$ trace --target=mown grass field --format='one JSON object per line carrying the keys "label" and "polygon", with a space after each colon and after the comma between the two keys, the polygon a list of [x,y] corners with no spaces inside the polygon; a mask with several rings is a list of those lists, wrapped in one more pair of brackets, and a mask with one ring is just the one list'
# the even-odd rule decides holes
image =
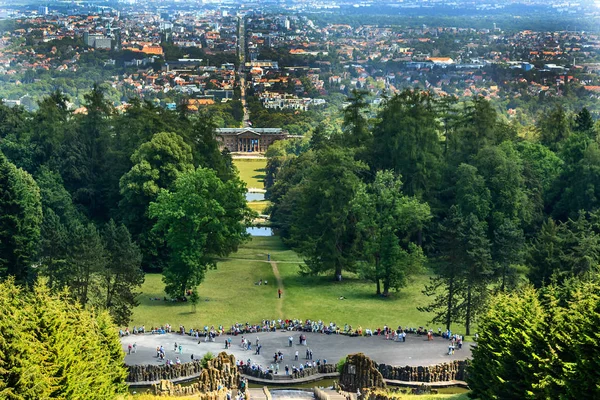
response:
{"label": "mown grass field", "polygon": [[264,214],[265,209],[270,205],[270,202],[265,200],[266,201],[252,201],[248,202],[248,205],[250,209],[259,213],[260,214]]}
{"label": "mown grass field", "polygon": [[263,189],[264,187],[265,170],[267,159],[234,159],[233,162],[239,172],[240,178],[247,184],[247,188]]}
{"label": "mown grass field", "polygon": [[[431,316],[418,311],[416,307],[427,303],[428,299],[420,292],[429,277],[428,273],[416,276],[408,287],[386,298],[375,296],[375,284],[359,279],[356,275],[346,274],[342,282],[333,282],[332,276],[304,276],[300,274],[302,261],[297,254],[287,248],[277,236],[269,237],[255,237],[227,259],[220,262],[217,269],[208,271],[205,280],[199,287],[200,300],[194,313],[191,303],[180,303],[164,302],[164,285],[159,274],[147,274],[138,299],[141,304],[134,310],[132,326],[144,324],[148,327],[168,323],[174,326],[199,327],[206,325],[230,325],[235,322],[257,322],[265,318],[274,319],[281,318],[316,319],[373,328],[385,325],[426,326]],[[271,254],[271,260],[275,262],[283,282],[283,295],[281,301],[277,297],[277,287],[271,264],[267,262],[267,254]],[[268,280],[268,285],[254,285],[259,279]]]}

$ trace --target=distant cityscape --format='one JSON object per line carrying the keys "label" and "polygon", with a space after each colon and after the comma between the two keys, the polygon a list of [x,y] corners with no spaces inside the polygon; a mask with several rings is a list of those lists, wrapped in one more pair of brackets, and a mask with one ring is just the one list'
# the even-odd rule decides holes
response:
{"label": "distant cityscape", "polygon": [[[250,96],[268,110],[292,110],[303,112],[341,106],[340,97],[355,89],[368,91],[373,104],[406,88],[421,88],[442,96],[451,95],[461,98],[479,95],[492,100],[508,118],[531,119],[536,111],[519,103],[529,98],[556,98],[575,93],[582,104],[600,98],[600,32],[583,29],[600,20],[600,2],[586,1],[577,2],[505,1],[484,3],[471,1],[341,2],[336,1],[240,2],[163,2],[130,0],[114,2],[35,2],[0,6],[0,16],[5,24],[14,23],[14,29],[4,29],[0,44],[0,95],[6,104],[35,109],[37,100],[46,93],[44,82],[71,95],[73,109],[81,108],[81,95],[60,78],[80,77],[85,80],[89,71],[109,87],[116,105],[123,109],[132,96],[156,102],[171,110],[183,103],[192,111],[240,99],[241,76]],[[560,21],[556,30],[521,29],[518,15],[508,19],[501,11],[508,8],[539,9]],[[427,13],[427,8],[472,10],[473,18],[440,20],[434,12],[429,19],[410,16]],[[334,10],[347,7],[363,10],[375,9],[390,12],[386,19],[378,23],[377,11],[354,14],[344,12],[347,22]],[[221,123],[222,127],[241,126],[240,116]],[[475,15],[481,10],[488,10],[490,15],[482,19]],[[401,17],[397,9],[408,10],[406,20]],[[599,109],[592,104],[589,108],[597,117]]]}

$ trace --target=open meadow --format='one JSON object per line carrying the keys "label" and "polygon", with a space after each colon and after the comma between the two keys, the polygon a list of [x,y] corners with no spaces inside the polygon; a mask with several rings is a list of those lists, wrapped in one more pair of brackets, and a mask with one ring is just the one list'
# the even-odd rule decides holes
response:
{"label": "open meadow", "polygon": [[240,177],[247,185],[247,189],[264,189],[265,170],[267,161],[265,158],[258,158],[254,159],[248,158],[233,158],[233,163],[238,170]]}
{"label": "open meadow", "polygon": [[[343,282],[333,282],[331,275],[317,276],[304,276],[300,274],[301,259],[284,245],[278,236],[265,237],[254,237],[230,257],[219,262],[217,269],[208,271],[205,279],[199,288],[200,300],[195,311],[190,303],[175,303],[165,300],[164,285],[159,274],[147,274],[138,299],[141,304],[134,309],[132,326],[145,324],[147,328],[168,323],[176,327],[182,324],[188,328],[223,324],[227,326],[237,322],[257,322],[263,319],[293,318],[304,319],[318,319],[356,326],[376,328],[388,324],[414,327],[426,326],[431,315],[417,311],[416,307],[427,303],[428,299],[420,292],[430,276],[426,274],[416,276],[408,287],[386,298],[375,296],[375,284],[359,279],[355,274],[345,274]],[[282,298],[278,299],[274,268],[280,274],[283,293]],[[256,285],[260,279],[268,281],[267,285]],[[267,262],[267,253],[271,256],[271,263]]]}

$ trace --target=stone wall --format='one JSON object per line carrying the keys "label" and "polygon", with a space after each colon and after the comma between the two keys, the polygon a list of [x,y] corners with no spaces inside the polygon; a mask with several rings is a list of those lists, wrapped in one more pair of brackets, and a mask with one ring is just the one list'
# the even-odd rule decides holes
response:
{"label": "stone wall", "polygon": [[201,392],[198,382],[191,385],[183,386],[179,384],[174,384],[167,380],[162,380],[160,383],[152,385],[152,391],[154,395],[163,397],[180,396],[186,396],[197,395],[199,400],[225,400],[227,396],[227,388],[222,388],[219,390],[206,393]]}
{"label": "stone wall", "polygon": [[[307,368],[304,369],[295,373],[290,373],[287,379],[295,379],[307,377],[319,373],[332,373],[337,372],[337,366],[333,364],[324,364],[317,367]],[[275,378],[274,374],[268,371],[253,370],[248,366],[246,365],[241,368],[241,372],[246,375],[262,379],[274,380]],[[281,367],[278,376],[281,378],[285,376],[285,370]]]}
{"label": "stone wall", "polygon": [[186,396],[199,394],[201,400],[225,400],[228,390],[238,390],[240,376],[237,368],[235,364],[235,357],[222,351],[218,356],[208,362],[206,369],[200,369],[200,374],[199,378],[189,385],[183,386],[178,384],[174,384],[167,380],[161,380],[160,383],[151,385],[154,394],[160,396]]}
{"label": "stone wall", "polygon": [[193,361],[193,362],[171,365],[135,365],[127,366],[129,373],[128,372],[127,382],[135,383],[142,382],[149,382],[163,380],[170,380],[197,375],[202,369],[200,361]]}
{"label": "stone wall", "polygon": [[377,365],[369,358],[362,353],[358,353],[356,354],[348,355],[341,374],[339,384],[342,389],[349,392],[355,392],[359,389],[362,390],[365,388],[383,388],[386,386],[382,375],[377,368]]}
{"label": "stone wall", "polygon": [[224,352],[220,352],[218,356],[208,362],[207,368],[202,370],[198,382],[200,386],[200,391],[204,393],[215,391],[219,389],[219,386],[231,389],[237,389],[239,384],[240,376],[238,369],[235,363],[235,357]]}
{"label": "stone wall", "polygon": [[420,366],[408,366],[400,367],[381,364],[375,366],[385,379],[413,382],[442,382],[455,380],[466,381],[468,375],[467,371],[468,361],[456,361],[424,367]]}

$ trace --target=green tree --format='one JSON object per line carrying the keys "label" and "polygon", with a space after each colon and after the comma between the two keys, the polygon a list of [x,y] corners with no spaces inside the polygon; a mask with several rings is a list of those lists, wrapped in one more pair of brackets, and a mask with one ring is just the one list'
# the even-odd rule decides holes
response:
{"label": "green tree", "polygon": [[363,183],[357,176],[367,170],[363,163],[355,161],[353,151],[332,147],[316,152],[314,163],[302,173],[302,180],[286,193],[280,207],[290,211],[291,215],[289,222],[289,238],[287,242],[305,258],[308,272],[313,273],[332,271],[336,280],[341,280],[342,270],[354,268],[356,240],[357,236],[352,201]]}
{"label": "green tree", "polygon": [[430,191],[439,183],[442,150],[440,144],[440,128],[432,94],[428,93],[407,90],[387,101],[378,115],[379,122],[375,126],[373,132],[373,142],[372,161],[375,169],[389,169],[402,176],[405,182],[404,189],[407,195],[422,198],[428,198]]}
{"label": "green tree", "polygon": [[562,174],[556,182],[552,198],[553,206],[552,215],[558,219],[564,220],[569,217],[575,218],[580,210],[591,211],[595,210],[600,204],[600,148],[597,143],[592,141],[582,134],[573,134],[564,144],[563,158],[566,163]]}
{"label": "green tree", "polygon": [[42,165],[51,162],[55,168],[59,165],[58,158],[60,153],[60,149],[65,139],[65,131],[72,128],[70,125],[70,119],[71,113],[68,108],[69,97],[57,90],[45,98],[38,103],[39,107],[33,118],[31,137],[31,144],[34,148],[34,156],[35,170]]}
{"label": "green tree", "polygon": [[439,276],[432,279],[423,292],[427,295],[435,298],[432,302],[421,310],[436,312],[433,322],[444,322],[448,330],[452,322],[464,322],[466,334],[470,335],[470,328],[478,313],[483,309],[488,293],[488,285],[491,281],[492,273],[491,242],[489,238],[487,220],[491,207],[491,196],[483,178],[475,167],[462,163],[457,170],[457,179],[455,205],[452,206],[440,229],[440,242],[437,269]]}
{"label": "green tree", "polygon": [[160,237],[151,232],[154,221],[149,218],[147,213],[149,204],[157,198],[161,189],[170,189],[178,177],[182,174],[193,170],[193,158],[190,146],[185,143],[182,137],[174,133],[161,132],[153,136],[150,141],[142,144],[132,156],[133,167],[120,179],[120,186],[122,197],[120,204],[122,219],[140,246],[144,255],[143,266],[150,268],[161,268],[164,260],[160,251],[162,245]]}
{"label": "green tree", "polygon": [[348,99],[350,104],[344,109],[343,134],[345,145],[352,148],[369,148],[372,140],[372,136],[369,127],[369,123],[366,114],[368,104],[366,100],[367,92],[361,91],[353,90],[350,97]]}
{"label": "green tree", "polygon": [[75,300],[83,306],[91,305],[96,306],[101,306],[105,304],[103,295],[99,286],[96,282],[106,268],[107,262],[107,254],[99,232],[95,225],[90,222],[85,224],[78,221],[69,227],[70,232],[69,245],[67,252],[67,262],[65,281],[59,282],[63,286],[68,286]]}
{"label": "green tree", "polygon": [[539,345],[551,337],[544,328],[545,312],[534,289],[527,287],[513,294],[500,294],[493,298],[479,324],[479,340],[473,350],[473,358],[469,370],[469,386],[472,391],[471,396],[486,399],[529,399],[546,398],[538,386],[542,363]]}
{"label": "green tree", "polygon": [[0,276],[13,276],[20,282],[24,282],[33,278],[33,264],[36,260],[36,256],[42,218],[42,211],[39,188],[31,176],[23,170],[15,167],[0,151]]}
{"label": "green tree", "polygon": [[500,142],[498,132],[499,127],[498,122],[497,113],[489,102],[482,97],[475,97],[468,103],[464,103],[462,110],[455,125],[455,132],[452,139],[449,143],[449,147],[447,156],[451,163],[455,165],[465,162],[469,163],[472,157],[477,154],[480,150],[487,146],[491,146]]}
{"label": "green tree", "polygon": [[461,320],[464,321],[465,331],[466,335],[470,335],[470,329],[477,316],[484,308],[488,295],[488,285],[491,280],[492,271],[491,244],[487,236],[487,223],[478,219],[476,215],[470,214],[461,221],[459,232],[459,240],[463,243],[462,247],[463,251],[461,259],[462,268],[460,269],[461,279],[465,282],[460,296],[461,300],[457,306]]}
{"label": "green tree", "polygon": [[565,110],[562,106],[556,106],[555,108],[542,115],[538,118],[537,127],[539,133],[540,143],[555,151],[560,149],[562,146],[562,142],[568,138],[571,133],[571,130],[569,117]]}
{"label": "green tree", "polygon": [[520,398],[545,399],[595,398],[600,395],[598,361],[599,352],[597,323],[600,307],[600,285],[597,275],[589,279],[570,279],[560,286],[554,284],[537,291],[528,285],[512,293],[501,293],[493,298],[479,325],[479,338],[477,346],[473,350],[468,381],[471,391],[470,396],[475,398],[496,399]]}
{"label": "green tree", "polygon": [[133,243],[127,228],[123,225],[118,225],[111,219],[104,228],[102,236],[107,254],[107,262],[105,268],[102,272],[103,278],[103,289],[105,293],[105,299],[104,308],[108,310],[116,323],[121,326],[126,325],[130,320],[133,308],[138,305],[135,290],[140,287],[144,280],[144,275],[141,269],[141,254],[137,245]]}
{"label": "green tree", "polygon": [[217,258],[226,256],[233,251],[248,237],[245,228],[252,214],[245,201],[245,187],[239,179],[232,179],[225,182],[221,181],[213,170],[198,168],[194,171],[182,174],[177,179],[171,191],[163,189],[155,202],[150,204],[149,215],[157,220],[153,230],[164,235],[169,251],[169,261],[163,272],[166,292],[171,296],[179,298],[185,295],[187,289],[194,290],[201,283],[208,268],[216,268]]}
{"label": "green tree", "polygon": [[433,265],[436,275],[430,278],[429,282],[421,292],[432,299],[428,305],[417,308],[423,312],[435,313],[432,319],[432,323],[443,323],[447,330],[451,329],[452,323],[460,320],[458,304],[459,304],[459,296],[464,287],[464,281],[461,272],[461,259],[463,255],[463,249],[459,234],[462,217],[456,205],[450,208],[447,217],[438,225],[436,246],[437,252]]}
{"label": "green tree", "polygon": [[496,230],[506,218],[521,221],[521,226],[525,226],[533,221],[534,207],[530,199],[529,191],[525,184],[525,179],[523,174],[524,168],[521,158],[511,142],[504,142],[500,145],[483,148],[473,161],[478,171],[484,178],[491,195],[491,213],[488,221],[491,228]]}
{"label": "green tree", "polygon": [[594,121],[591,114],[588,109],[584,107],[580,111],[575,117],[574,131],[584,133],[590,137],[590,138],[595,139],[596,135],[595,127],[594,125]]}
{"label": "green tree", "polygon": [[523,230],[519,227],[519,222],[509,219],[505,219],[493,233],[493,244],[492,242],[494,260],[496,264],[496,277],[500,279],[500,291],[510,290],[511,291],[515,289],[523,279],[527,272],[522,264],[524,260],[525,250],[525,239]]}
{"label": "green tree", "polygon": [[552,218],[548,218],[543,224],[528,248],[526,262],[529,267],[529,280],[537,287],[550,283],[553,275],[557,272],[561,270],[561,260],[563,251],[564,241],[560,232],[560,228]]}
{"label": "green tree", "polygon": [[32,290],[21,289],[11,279],[0,282],[0,397],[10,399],[53,399],[78,398],[99,399],[116,398],[127,393],[125,379],[127,374],[124,364],[124,355],[115,327],[105,313],[94,314],[71,302],[67,293],[52,294],[43,280],[37,283]]}
{"label": "green tree", "polygon": [[[422,250],[411,241],[411,237],[421,230],[431,217],[428,205],[417,200],[403,195],[401,181],[390,171],[378,171],[374,182],[365,187],[361,187],[353,202],[358,220],[357,224],[362,252],[365,258],[365,265],[363,269],[367,276],[376,283],[376,294],[388,295],[390,289],[398,290],[406,285],[409,276],[420,270],[424,262]],[[383,294],[380,285],[383,280]]]}

